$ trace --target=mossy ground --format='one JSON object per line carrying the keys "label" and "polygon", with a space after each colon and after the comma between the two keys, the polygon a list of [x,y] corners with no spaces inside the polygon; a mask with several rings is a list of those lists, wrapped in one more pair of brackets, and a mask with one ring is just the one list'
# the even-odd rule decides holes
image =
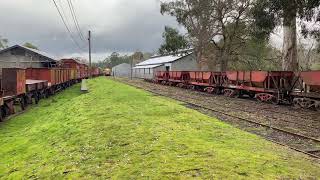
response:
{"label": "mossy ground", "polygon": [[153,179],[192,178],[243,179],[320,178],[320,165],[309,160],[306,156],[271,143],[256,136],[242,131],[193,110],[185,108],[176,101],[154,96],[148,93],[103,77],[88,81],[89,93],[84,94],[80,93],[80,86],[76,85],[53,97],[42,101],[39,105],[33,107],[25,113],[0,124],[0,178],[4,179],[39,178],[48,178],[53,179],[70,178],[97,179],[95,178],[134,179],[149,178]]}

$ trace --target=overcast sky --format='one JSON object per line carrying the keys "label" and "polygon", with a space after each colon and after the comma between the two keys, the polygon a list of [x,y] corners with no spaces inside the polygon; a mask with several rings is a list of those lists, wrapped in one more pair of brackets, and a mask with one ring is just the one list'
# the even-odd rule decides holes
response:
{"label": "overcast sky", "polygon": [[[162,33],[166,24],[174,27],[178,27],[174,18],[160,15],[160,0],[72,0],[78,19],[79,23],[84,35],[87,36],[87,32],[90,28],[93,37],[92,42],[94,60],[101,60],[111,52],[118,51],[116,52],[128,53],[138,50],[151,52],[157,50],[162,41]],[[87,57],[86,51],[80,51],[70,38],[64,25],[52,0],[0,0],[0,36],[9,39],[9,45],[22,44],[26,42],[30,42],[36,45],[42,50],[57,57],[68,56],[80,56]],[[67,0],[55,0],[60,8],[63,7],[65,16],[70,28],[79,44],[85,47],[87,42],[81,41],[73,23]]]}

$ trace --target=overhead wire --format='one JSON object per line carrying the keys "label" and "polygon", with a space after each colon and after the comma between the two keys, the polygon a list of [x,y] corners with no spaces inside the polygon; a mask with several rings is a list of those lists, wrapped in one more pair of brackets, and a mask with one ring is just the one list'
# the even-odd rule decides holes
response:
{"label": "overhead wire", "polygon": [[59,14],[61,19],[63,22],[63,23],[65,26],[68,32],[70,37],[77,47],[82,51],[84,51],[84,49],[82,49],[82,48],[75,39],[72,33],[65,20],[60,10],[59,9],[59,8],[55,0],[52,0]]}
{"label": "overhead wire", "polygon": [[[74,18],[77,18],[73,16],[75,15],[74,14],[71,8],[70,7],[69,0],[67,0],[67,1],[69,8],[72,18],[71,20],[75,25],[75,27],[78,32],[78,35],[76,31],[74,35],[72,31],[72,33],[75,38],[75,36],[79,37],[81,43],[82,42],[84,43],[79,45],[85,45],[81,47],[87,47],[87,43],[84,37],[83,37],[81,32],[80,31],[79,33],[80,27],[78,31],[78,26],[77,26]],[[69,26],[69,18],[67,17],[69,17],[65,11],[64,6],[65,5],[61,2],[65,0],[59,0],[60,6],[62,13],[62,14],[65,18],[67,26],[70,27],[73,25]]]}
{"label": "overhead wire", "polygon": [[68,2],[69,7],[72,15],[73,17],[74,22],[79,34],[81,39],[85,41],[86,41],[86,39],[82,33],[82,31],[79,25],[79,22],[76,14],[75,9],[73,5],[72,0],[67,0]]}

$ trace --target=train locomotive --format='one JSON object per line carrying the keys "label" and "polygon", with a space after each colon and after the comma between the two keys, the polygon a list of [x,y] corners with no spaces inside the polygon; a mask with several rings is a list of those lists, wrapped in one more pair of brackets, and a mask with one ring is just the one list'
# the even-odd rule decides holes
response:
{"label": "train locomotive", "polygon": [[258,101],[277,104],[292,104],[296,107],[309,109],[320,110],[320,71],[297,72],[285,71],[231,71],[221,72],[199,71],[159,71],[154,74],[153,82],[162,84],[203,91],[213,94],[222,94],[228,97],[237,97],[246,96],[257,99]]}

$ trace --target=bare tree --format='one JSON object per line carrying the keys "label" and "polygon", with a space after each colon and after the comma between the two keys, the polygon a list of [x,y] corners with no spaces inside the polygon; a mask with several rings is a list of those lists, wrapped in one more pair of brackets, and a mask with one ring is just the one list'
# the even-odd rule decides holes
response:
{"label": "bare tree", "polygon": [[316,60],[319,59],[319,53],[318,53],[316,48],[317,44],[317,42],[315,39],[309,38],[305,39],[301,37],[299,37],[298,40],[298,47],[297,54],[299,65],[300,66],[299,69],[304,71],[305,70],[311,70],[314,63],[316,63]]}
{"label": "bare tree", "polygon": [[[161,12],[162,14],[166,13],[172,16],[175,16],[178,22],[184,26],[188,31],[191,43],[195,49],[197,59],[200,65],[205,61],[213,61],[218,59],[221,71],[225,71],[228,67],[229,60],[232,60],[232,56],[240,52],[236,51],[243,45],[244,41],[248,36],[248,25],[250,20],[249,15],[250,8],[252,4],[252,0],[176,0],[170,2],[162,3],[161,8]],[[215,53],[216,58],[212,58],[212,53]]]}
{"label": "bare tree", "polygon": [[5,48],[9,46],[7,46],[8,44],[8,39],[5,39],[0,36],[0,50]]}

